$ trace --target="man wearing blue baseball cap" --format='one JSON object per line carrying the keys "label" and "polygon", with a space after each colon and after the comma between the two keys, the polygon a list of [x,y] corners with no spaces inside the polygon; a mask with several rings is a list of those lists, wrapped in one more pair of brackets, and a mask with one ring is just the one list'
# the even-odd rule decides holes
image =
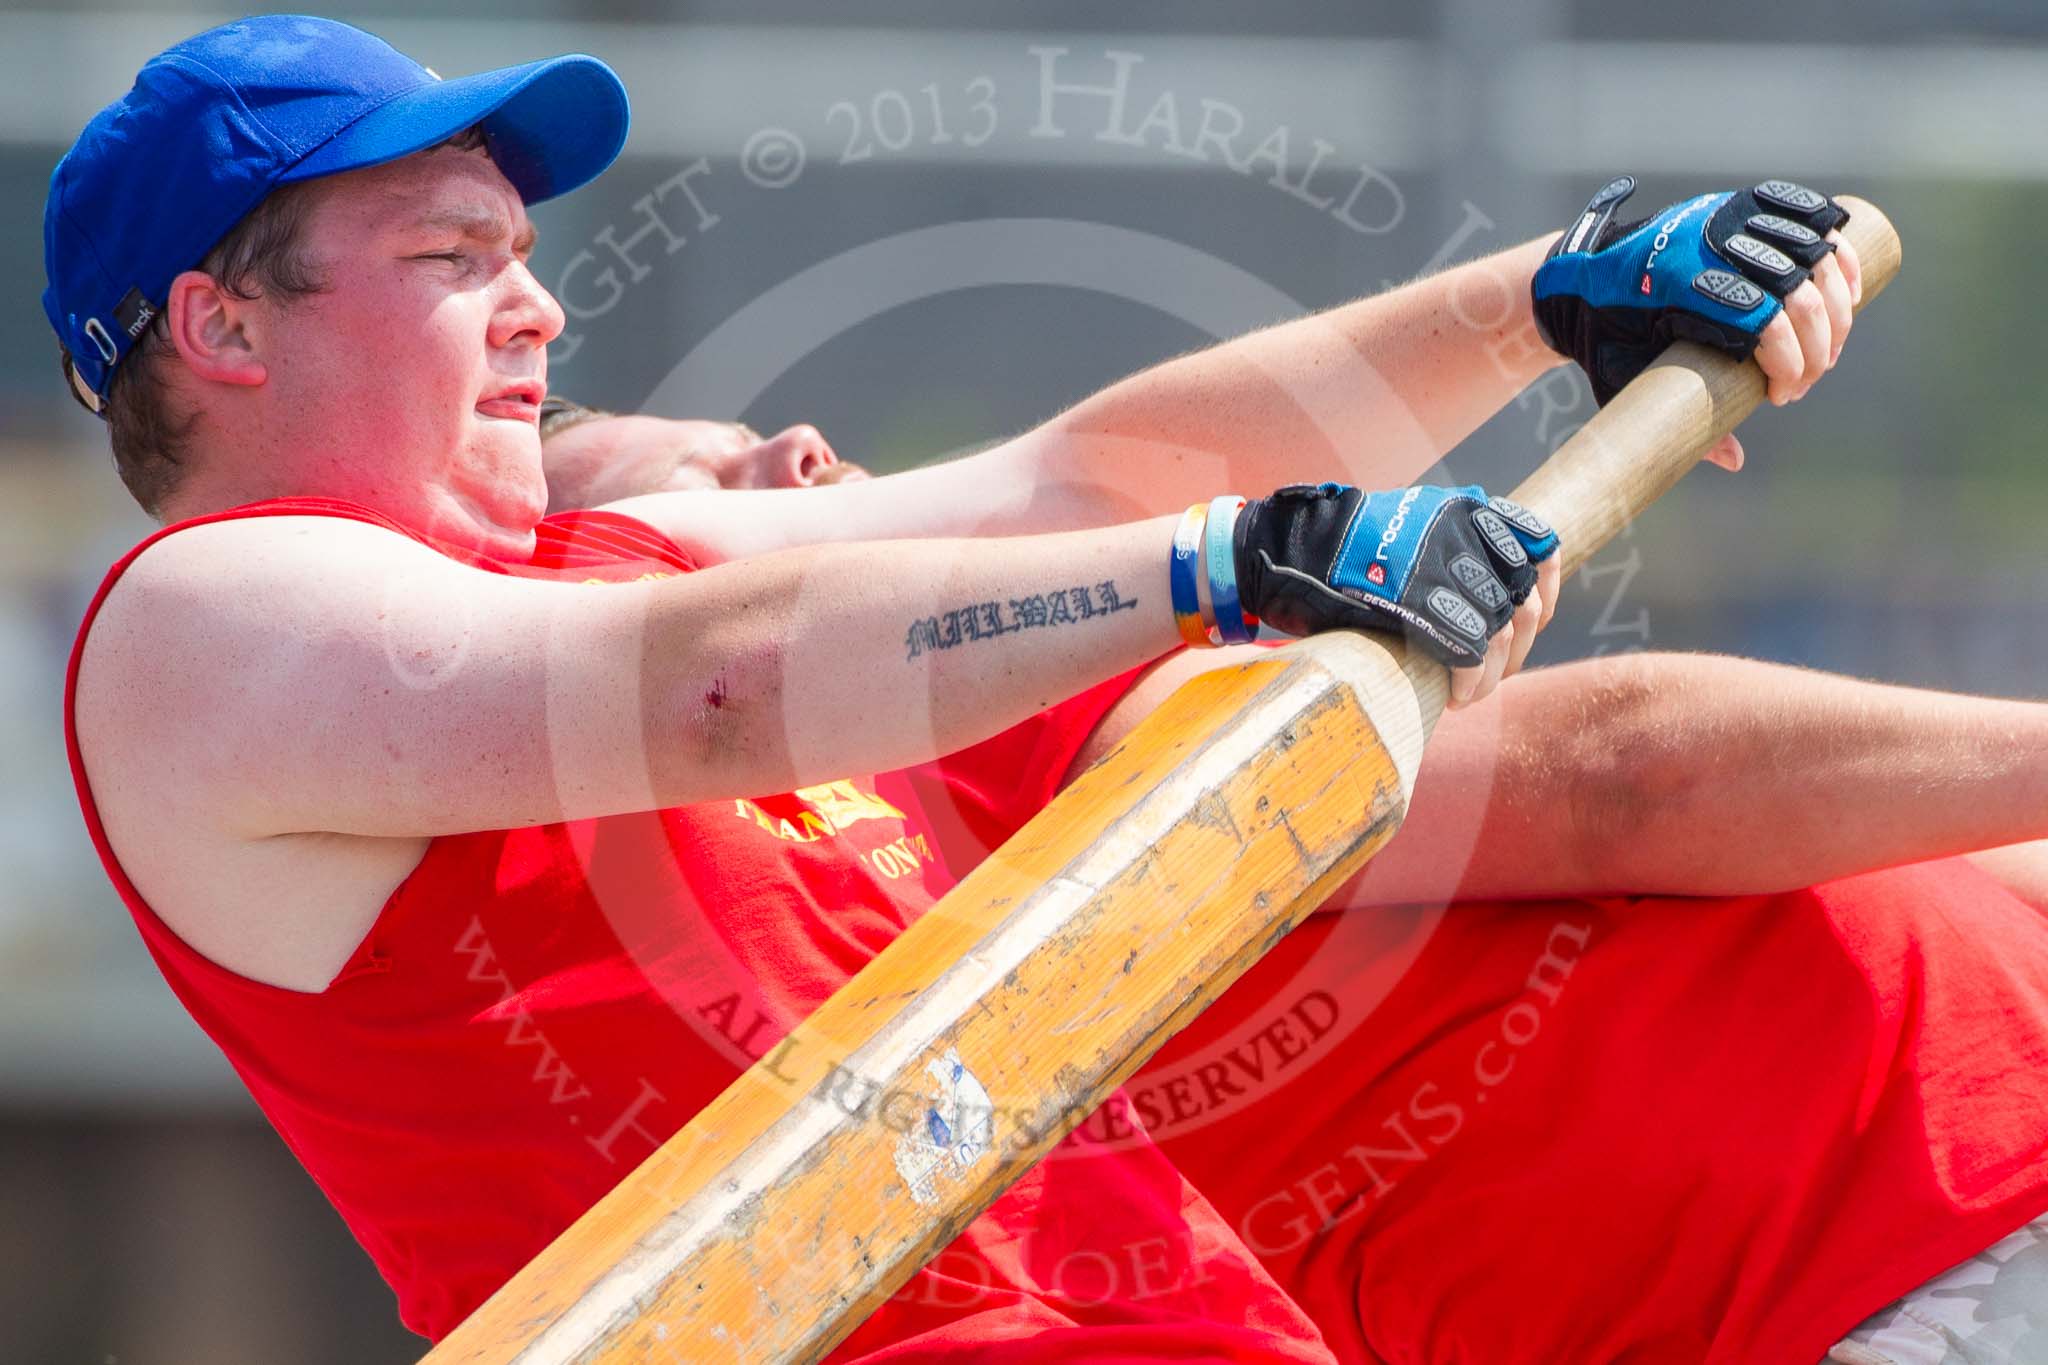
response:
{"label": "man wearing blue baseball cap", "polygon": [[[65,373],[79,401],[107,418],[121,474],[147,510],[158,513],[176,488],[186,423],[168,413],[177,386],[161,365],[171,346],[158,320],[196,307],[206,320],[231,328],[239,322],[198,276],[225,277],[229,299],[254,287],[270,298],[318,293],[303,247],[293,237],[315,183],[341,174],[386,166],[458,138],[487,155],[441,159],[503,183],[526,205],[568,192],[595,177],[618,155],[627,134],[627,99],[617,77],[594,57],[565,56],[448,81],[374,37],[344,24],[297,16],[271,16],[223,26],[170,49],[144,66],[131,93],[95,117],[53,174],[44,234],[49,277],[43,306],[62,343]],[[231,376],[220,368],[237,357],[211,357],[205,378],[257,386],[270,379],[244,367]],[[514,376],[514,397],[540,382],[537,375]],[[388,197],[402,196],[411,186],[401,179],[383,185]],[[114,383],[132,353],[126,384]]]}
{"label": "man wearing blue baseball cap", "polygon": [[[889,503],[845,502],[838,530],[781,552],[707,568],[648,521],[604,511],[547,519],[537,422],[561,310],[530,273],[528,204],[585,183],[618,154],[627,128],[624,92],[601,62],[573,55],[448,82],[362,31],[320,19],[269,15],[214,28],[152,59],[128,94],[95,118],[53,174],[46,212],[47,306],[73,394],[106,419],[123,480],[165,527],[113,566],[82,625],[67,684],[67,737],[81,806],[105,867],[166,977],[376,1260],[415,1330],[439,1338],[932,903],[950,882],[916,791],[881,774],[995,734],[1061,696],[1100,710],[1100,684],[1177,648],[1243,639],[1261,616],[1296,630],[1393,629],[1455,668],[1460,699],[1482,695],[1526,652],[1554,588],[1556,536],[1534,516],[1471,487],[1373,495],[1330,481],[1244,502],[1171,450],[1137,501],[1108,485],[1109,446],[1068,445],[1105,474],[1050,501],[1004,504],[899,486]],[[1054,1331],[1067,1355],[1325,1361],[1317,1331],[1156,1150],[1141,1140],[1096,1153],[1069,1142],[990,1209],[842,1346],[842,1358],[1031,1360]],[[1296,452],[1278,438],[1233,472],[1282,478]]]}

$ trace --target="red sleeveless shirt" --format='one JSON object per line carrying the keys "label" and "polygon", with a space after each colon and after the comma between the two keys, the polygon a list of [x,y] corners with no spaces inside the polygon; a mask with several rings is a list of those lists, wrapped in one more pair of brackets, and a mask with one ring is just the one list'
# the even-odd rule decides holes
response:
{"label": "red sleeveless shirt", "polygon": [[[919,792],[904,776],[856,777],[787,793],[628,816],[435,838],[327,988],[306,994],[251,981],[196,953],[155,915],[124,874],[96,811],[71,711],[84,641],[102,601],[129,563],[175,526],[144,542],[111,569],[81,628],[66,687],[67,740],[82,811],[106,869],[174,993],[220,1048],[397,1293],[402,1320],[429,1339],[445,1334],[950,887]],[[1155,1147],[1068,1139],[844,1342],[832,1359],[901,1362],[1148,1358],[1328,1362],[1317,1331]],[[313,499],[261,503],[209,518],[318,515],[360,520],[411,537],[486,571],[582,581],[621,581],[691,572],[693,565],[671,541],[632,519],[596,511],[543,521],[532,560],[507,564],[458,553],[352,504]],[[1072,751],[1127,683],[1104,686],[1018,730],[1027,748]]]}
{"label": "red sleeveless shirt", "polygon": [[[1495,903],[1351,910],[1311,915],[1126,1084],[1136,1118],[1319,1323],[1338,1358],[1363,1365],[1813,1364],[1865,1317],[2048,1211],[2048,920],[1963,859],[1903,867],[1776,896]],[[923,770],[962,815],[942,831],[961,876],[1034,813],[1060,778],[1017,746],[1005,777],[953,757]],[[1101,1141],[1127,1133],[1121,1112],[1102,1111],[1082,1129]]]}

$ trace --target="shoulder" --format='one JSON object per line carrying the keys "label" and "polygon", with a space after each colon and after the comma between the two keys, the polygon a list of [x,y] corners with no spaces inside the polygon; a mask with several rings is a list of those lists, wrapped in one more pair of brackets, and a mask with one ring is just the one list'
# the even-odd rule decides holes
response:
{"label": "shoulder", "polygon": [[258,622],[276,623],[316,616],[341,603],[361,602],[364,593],[400,574],[410,578],[492,577],[454,562],[418,540],[389,527],[351,519],[317,515],[238,518],[183,526],[147,545],[110,586],[88,630],[87,656],[116,655],[123,643],[185,653],[219,643],[218,636]]}
{"label": "shoulder", "polygon": [[175,526],[146,545],[122,575],[116,590],[152,589],[231,582],[260,574],[266,568],[318,555],[331,568],[343,570],[366,556],[374,559],[419,556],[450,562],[422,541],[386,522],[317,514],[234,517]]}
{"label": "shoulder", "polygon": [[[185,945],[230,971],[292,990],[317,990],[327,982],[397,881],[418,859],[425,841],[308,836],[282,840],[267,823],[262,767],[305,763],[298,747],[339,723],[295,696],[294,654],[319,663],[321,639],[350,629],[345,603],[379,576],[462,569],[396,529],[339,517],[271,515],[185,525],[147,544],[121,568],[85,629],[70,697],[80,799],[104,833],[103,855],[118,864],[118,876]],[[356,614],[373,620],[374,604]]]}
{"label": "shoulder", "polygon": [[434,585],[461,575],[487,580],[496,577],[463,567],[402,533],[370,523],[328,516],[264,516],[191,524],[150,542],[117,574],[86,624],[77,657],[72,712],[82,749],[111,763],[143,746],[160,755],[190,759],[226,751],[217,741],[243,695],[275,684],[276,663],[327,638],[370,631],[389,598],[435,592]]}

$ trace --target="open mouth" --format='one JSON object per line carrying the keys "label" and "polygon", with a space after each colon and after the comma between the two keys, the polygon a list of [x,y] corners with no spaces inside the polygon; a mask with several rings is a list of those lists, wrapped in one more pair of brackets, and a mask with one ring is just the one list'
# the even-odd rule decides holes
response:
{"label": "open mouth", "polygon": [[509,387],[481,400],[476,405],[476,411],[490,417],[538,424],[541,400],[545,397],[545,386],[536,381]]}

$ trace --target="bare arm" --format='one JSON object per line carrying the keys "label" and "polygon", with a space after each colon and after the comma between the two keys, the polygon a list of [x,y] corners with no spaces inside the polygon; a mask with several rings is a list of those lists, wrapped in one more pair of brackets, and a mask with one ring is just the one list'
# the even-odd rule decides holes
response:
{"label": "bare arm", "polygon": [[[1430,748],[1404,830],[1333,904],[1609,893],[1736,894],[1782,890],[1876,868],[2048,837],[2048,706],[1905,689],[1768,664],[1712,656],[1646,655],[1589,661],[1519,675],[1481,704],[1445,714]],[[1100,755],[1191,673],[1230,662],[1235,651],[1165,659],[1105,718],[1076,767]]]}
{"label": "bare arm", "polygon": [[1084,401],[1020,441],[1042,486],[1101,484],[1121,500],[1163,499],[1169,507],[1200,487],[1334,480],[1374,487],[1411,483],[1541,374],[1563,362],[1535,333],[1529,286],[1551,238],[1544,237],[1362,300],[1265,329],[1146,370]]}
{"label": "bare arm", "polygon": [[[612,505],[658,526],[711,563],[799,543],[938,535],[1006,535],[1086,528],[1171,512],[1219,489],[1241,492],[1324,478],[1382,489],[1412,482],[1540,375],[1564,363],[1539,340],[1530,299],[1530,285],[1552,238],[1546,236],[1368,298],[1280,324],[1157,365],[1103,390],[1030,432],[971,456],[864,483],[726,494],[652,492]],[[1837,359],[1852,319],[1850,298],[1860,293],[1861,266],[1845,241],[1822,266],[1828,297],[1809,280],[1764,332],[1756,356],[1774,402],[1794,401]],[[1744,462],[1740,442],[1730,433],[1705,452],[1704,459],[1732,470]]]}
{"label": "bare arm", "polygon": [[1377,488],[1411,483],[1543,371],[1563,362],[1535,336],[1529,282],[1546,249],[1547,237],[1324,312],[1276,325],[1158,365],[1109,387],[1025,435],[966,458],[864,483],[771,491],[658,493],[614,503],[616,509],[649,521],[711,560],[733,559],[792,544],[929,535],[1009,535],[1096,527],[1177,510],[1221,490],[1260,491],[1286,483],[1330,479]]}
{"label": "bare arm", "polygon": [[77,719],[97,786],[112,755],[145,745],[149,767],[123,764],[120,781],[150,783],[219,832],[250,839],[301,831],[416,838],[691,803],[906,765],[989,735],[1049,703],[1169,650],[1177,637],[1167,596],[1168,522],[1000,542],[876,544],[791,552],[653,583],[581,585],[499,576],[464,567],[400,536],[333,518],[263,518],[195,527],[151,547],[125,575],[93,626],[81,673]]}
{"label": "bare arm", "polygon": [[1622,780],[1602,782],[1580,806],[1585,833],[1608,847],[1599,861],[1612,889],[1731,894],[1785,889],[1873,869],[2048,837],[2048,705],[1870,683],[1808,670],[1712,656],[1652,656],[1616,662],[1597,699],[1603,714],[1590,719],[1611,744],[1609,766]]}

